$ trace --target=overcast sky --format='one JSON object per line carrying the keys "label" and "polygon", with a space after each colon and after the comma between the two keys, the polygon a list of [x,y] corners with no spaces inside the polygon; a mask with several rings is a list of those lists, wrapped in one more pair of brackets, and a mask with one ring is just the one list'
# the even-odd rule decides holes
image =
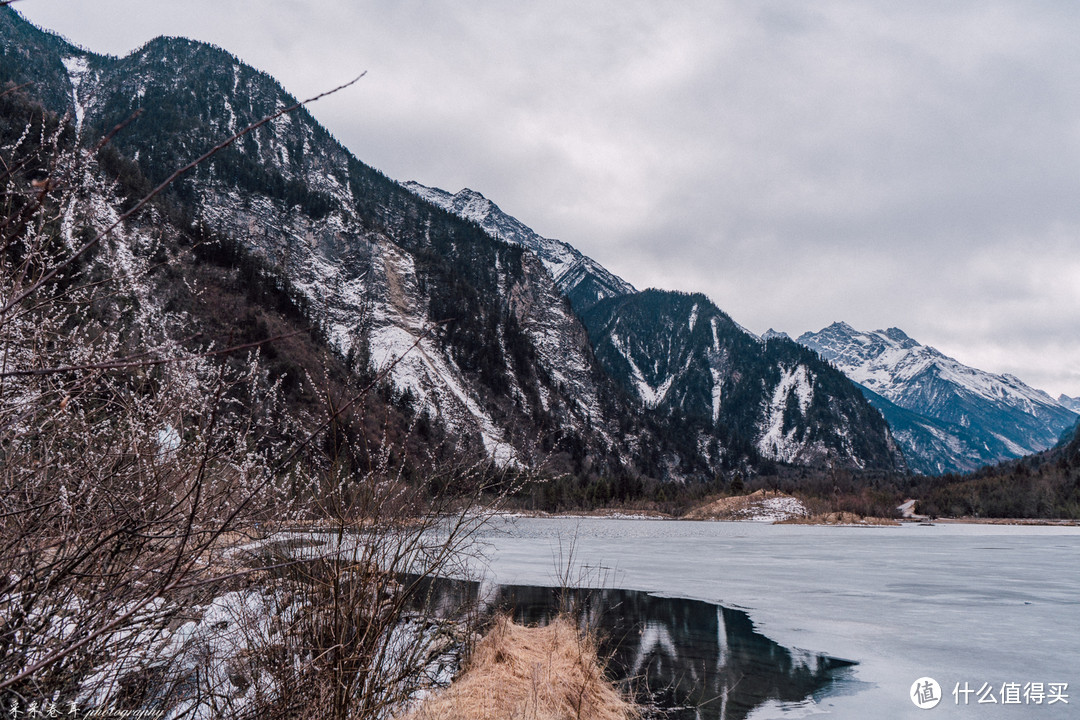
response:
{"label": "overcast sky", "polygon": [[272,75],[296,96],[307,97],[367,70],[361,84],[311,107],[313,114],[361,159],[399,180],[479,191],[543,235],[565,239],[635,285],[704,292],[737,321],[758,333],[772,327],[795,336],[842,319],[863,330],[894,326],[972,366],[1013,374],[1052,393],[1080,394],[1080,4],[1070,0],[742,1],[730,0],[511,3],[504,0],[325,0],[191,0],[163,3],[142,0],[23,0],[16,6],[28,19],[94,51],[123,55],[159,34],[181,35],[217,44]]}

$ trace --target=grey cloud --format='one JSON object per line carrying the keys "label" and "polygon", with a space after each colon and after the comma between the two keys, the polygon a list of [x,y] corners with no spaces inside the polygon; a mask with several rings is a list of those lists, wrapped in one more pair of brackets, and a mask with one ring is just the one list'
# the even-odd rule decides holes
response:
{"label": "grey cloud", "polygon": [[248,2],[224,0],[149,5],[128,0],[102,0],[93,4],[24,3],[26,16],[91,48],[123,53],[158,33],[183,34],[216,43],[277,77],[298,96],[317,91],[366,69],[370,75],[348,95],[328,99],[312,110],[358,156],[393,176],[456,189],[472,186],[542,233],[570,241],[635,284],[704,291],[748,328],[781,328],[794,335],[842,318],[861,328],[899,326],[926,343],[946,346],[963,362],[1011,372],[1052,391],[1080,395],[1076,346],[1067,338],[1080,323],[1080,266],[1070,258],[1080,257],[1080,79],[1080,5],[1007,0],[820,2],[558,2],[524,6],[501,2]]}

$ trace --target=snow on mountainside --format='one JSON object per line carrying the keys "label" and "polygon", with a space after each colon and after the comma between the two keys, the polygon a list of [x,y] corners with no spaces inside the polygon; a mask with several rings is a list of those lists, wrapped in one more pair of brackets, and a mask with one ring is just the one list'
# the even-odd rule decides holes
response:
{"label": "snow on mountainside", "polygon": [[[411,398],[412,406],[466,447],[475,447],[500,463],[528,463],[567,444],[580,451],[577,457],[604,472],[638,440],[638,426],[622,424],[619,444],[612,437],[622,408],[600,398],[602,377],[592,357],[587,334],[543,265],[524,249],[494,240],[480,228],[429,204],[355,158],[302,108],[265,124],[175,182],[166,195],[170,216],[146,221],[161,225],[161,233],[202,235],[201,248],[226,243],[270,270],[295,305],[303,307],[341,358],[357,358],[360,370],[387,370],[394,387]],[[296,102],[276,81],[218,48],[180,38],[156,38],[122,59],[77,49],[28,25],[8,8],[0,9],[0,72],[13,82],[51,90],[35,99],[79,128],[82,145],[88,148],[122,122],[125,126],[87,167],[113,194],[89,199],[104,207],[138,197],[178,168],[237,130]],[[180,251],[169,263],[190,262]]]}
{"label": "snow on mountainside", "polygon": [[830,463],[853,468],[899,469],[905,466],[882,419],[843,375],[797,344],[779,337],[764,341],[746,332],[703,295],[648,289],[640,293],[602,301],[582,315],[599,361],[626,391],[659,416],[667,418],[684,443],[686,455],[696,451],[711,464],[735,464],[747,455],[794,464]]}
{"label": "snow on mountainside", "polygon": [[[838,322],[816,333],[805,332],[797,341],[814,350],[856,382],[899,407],[938,422],[964,428],[967,437],[938,438],[972,461],[994,462],[1040,451],[1054,445],[1063,431],[1075,424],[1077,416],[1042,391],[1029,387],[1013,375],[997,375],[967,366],[931,347],[922,345],[896,328],[866,332],[858,331],[845,323]],[[972,469],[966,463],[947,469]],[[934,433],[945,433],[940,425],[934,425]],[[909,446],[906,451],[910,456],[913,451]]]}
{"label": "snow on mountainside", "polygon": [[[785,334],[774,333],[763,340],[736,323],[704,296],[654,290],[641,293],[565,242],[545,239],[477,192],[467,189],[454,194],[408,181],[403,186],[436,205],[476,223],[494,237],[529,248],[538,255],[588,326],[594,350],[604,369],[667,428],[661,434],[681,438],[676,455],[682,465],[707,468],[710,473],[757,457],[795,464],[833,462],[855,468],[904,467],[883,423],[864,424],[863,401],[840,374],[825,366],[811,372],[804,363],[809,356]],[[800,357],[781,358],[780,347],[795,348]],[[790,345],[768,344],[765,340],[783,338]],[[811,412],[816,387],[821,390]],[[669,467],[661,473],[678,474]]]}
{"label": "snow on mountainside", "polygon": [[[412,183],[404,187],[356,159],[303,109],[265,123],[173,183],[146,216],[131,222],[131,237],[161,238],[158,283],[205,275],[247,300],[248,316],[183,317],[183,306],[148,285],[142,295],[191,333],[218,337],[252,332],[264,302],[286,306],[312,326],[310,356],[332,356],[348,372],[364,375],[385,371],[404,407],[442,432],[458,449],[481,452],[501,464],[540,464],[577,478],[642,477],[663,480],[713,479],[724,470],[760,467],[765,460],[856,468],[898,469],[904,466],[886,425],[844,377],[803,348],[783,339],[762,340],[746,333],[703,296],[656,292],[647,296],[565,243],[541,237],[471,190],[452,195]],[[85,203],[114,210],[134,201],[225,137],[296,102],[274,79],[216,47],[180,38],[156,38],[123,58],[93,54],[33,28],[9,8],[0,8],[0,80],[26,86],[34,101],[69,123],[94,180]],[[590,336],[579,317],[601,308],[615,332]],[[154,243],[132,241],[120,254],[142,257]],[[201,301],[201,287],[183,285],[185,302]],[[91,153],[99,140],[122,123],[123,127],[100,152]],[[283,375],[303,378],[302,365],[282,365]]]}
{"label": "snow on mountainside", "polygon": [[863,386],[858,386],[871,404],[880,411],[891,428],[894,438],[903,451],[909,467],[913,472],[929,475],[938,475],[951,472],[971,472],[1008,454],[1007,446],[997,438],[957,424],[933,419],[919,413],[902,408]]}
{"label": "snow on mountainside", "polygon": [[1077,413],[1080,413],[1080,397],[1074,398],[1068,396],[1062,393],[1057,399],[1058,403],[1064,407]]}
{"label": "snow on mountainside", "polygon": [[523,246],[537,255],[554,278],[556,283],[579,313],[603,299],[635,293],[635,288],[565,242],[541,236],[515,218],[507,214],[481,194],[467,188],[454,194],[409,180],[402,185],[420,197],[458,216],[475,222],[495,238]]}

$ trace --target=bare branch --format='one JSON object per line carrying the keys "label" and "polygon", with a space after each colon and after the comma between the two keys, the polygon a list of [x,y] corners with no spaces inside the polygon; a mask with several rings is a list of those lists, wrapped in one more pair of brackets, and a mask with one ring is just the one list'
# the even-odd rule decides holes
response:
{"label": "bare branch", "polygon": [[[215,357],[239,352],[259,347],[277,341],[300,335],[304,331],[296,331],[222,349],[184,356],[183,358],[170,357],[164,358],[138,359],[154,352],[163,352],[162,349],[135,354],[107,362],[48,368],[17,370],[0,372],[0,378],[11,377],[42,376],[92,370],[109,370],[156,366],[181,361],[189,361],[195,358]],[[201,337],[201,333],[187,339],[192,340]]]}
{"label": "bare branch", "polygon": [[[13,86],[0,92],[0,98],[31,86],[34,84],[30,82],[19,85]],[[7,0],[0,3],[0,7],[11,3],[18,0]]]}
{"label": "bare branch", "polygon": [[299,108],[347,88],[359,81],[367,73],[365,73],[342,85],[280,110],[242,129],[173,173],[127,211],[123,213],[112,223],[63,261],[59,263],[35,282],[31,286],[8,301],[0,310],[0,316],[6,315],[10,310],[53,279],[108,236],[124,222],[138,212],[174,182],[178,178],[231,145],[249,133],[283,115],[293,112]]}
{"label": "bare branch", "polygon": [[305,440],[297,445],[291,453],[278,463],[278,469],[284,468],[319,435],[369,393],[389,375],[391,371],[437,327],[450,321],[444,320],[435,323],[426,328],[404,352],[397,357],[370,382],[344,404],[333,410],[326,420],[321,423]]}

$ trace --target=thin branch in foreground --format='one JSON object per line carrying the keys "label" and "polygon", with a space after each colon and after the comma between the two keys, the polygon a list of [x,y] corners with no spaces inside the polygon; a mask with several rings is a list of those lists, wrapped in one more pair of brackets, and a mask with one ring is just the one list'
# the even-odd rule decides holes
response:
{"label": "thin branch in foreground", "polygon": [[182,361],[219,356],[239,352],[298,335],[303,334],[304,330],[283,334],[248,343],[228,347],[220,350],[208,351],[179,358],[164,358],[138,359],[149,354],[149,351],[106,362],[90,364],[0,372],[0,378],[11,377],[40,376],[92,370],[108,370],[147,367]]}
{"label": "thin branch in foreground", "polygon": [[[13,86],[1,92],[0,93],[0,98],[28,87],[33,86],[33,82],[27,82],[20,85]],[[0,2],[0,7],[1,7],[17,0],[8,0],[5,2]]]}
{"label": "thin branch in foreground", "polygon": [[426,328],[407,349],[396,358],[369,383],[345,403],[339,407],[287,456],[277,464],[278,469],[282,469],[319,435],[372,390],[414,349],[437,327],[450,321],[444,320],[434,323]]}
{"label": "thin branch in foreground", "polygon": [[182,175],[186,173],[233,144],[242,137],[277,118],[295,111],[299,108],[350,87],[366,75],[366,71],[349,82],[282,109],[244,128],[218,144],[191,162],[175,171],[128,210],[117,217],[115,221],[26,289],[7,302],[0,310],[0,316],[6,315],[10,310],[53,279],[60,273],[97,245],[124,222],[138,212]]}

